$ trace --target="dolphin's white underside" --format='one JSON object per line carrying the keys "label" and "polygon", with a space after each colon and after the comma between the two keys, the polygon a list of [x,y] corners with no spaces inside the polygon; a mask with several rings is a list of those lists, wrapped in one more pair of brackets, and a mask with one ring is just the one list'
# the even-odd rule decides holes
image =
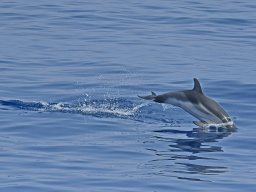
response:
{"label": "dolphin's white underside", "polygon": [[164,102],[166,103],[174,105],[179,107],[186,111],[200,120],[210,124],[212,123],[216,124],[222,123],[222,120],[220,119],[203,105],[202,103],[196,104],[192,103],[188,101],[184,101],[178,100],[175,98],[169,98]]}

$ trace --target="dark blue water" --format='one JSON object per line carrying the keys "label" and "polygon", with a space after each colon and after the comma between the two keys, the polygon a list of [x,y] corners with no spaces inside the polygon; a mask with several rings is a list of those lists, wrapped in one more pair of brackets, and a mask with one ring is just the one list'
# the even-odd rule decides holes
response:
{"label": "dark blue water", "polygon": [[[123,192],[146,191],[157,192],[168,191],[256,191],[256,128],[256,101],[256,4],[253,0],[241,1],[145,1],[29,1],[1,0],[0,5],[0,165],[0,191],[58,191]],[[139,99],[136,95],[146,95],[153,91],[160,93],[193,88],[193,77],[199,78],[205,93],[220,103],[236,122],[237,129],[233,131],[225,130],[201,130],[192,123],[194,118],[178,108],[149,102]]]}

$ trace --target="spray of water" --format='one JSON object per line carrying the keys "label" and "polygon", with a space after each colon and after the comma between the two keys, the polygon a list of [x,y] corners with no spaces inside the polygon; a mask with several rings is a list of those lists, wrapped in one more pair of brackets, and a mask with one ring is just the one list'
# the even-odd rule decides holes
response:
{"label": "spray of water", "polygon": [[115,117],[130,118],[134,117],[141,108],[147,105],[146,103],[140,104],[136,104],[128,100],[124,99],[111,99],[95,100],[91,100],[85,97],[84,101],[75,102],[71,104],[59,102],[60,103],[49,103],[44,101],[38,102],[26,102],[18,100],[10,100],[6,101],[0,100],[0,104],[7,107],[16,108],[33,111],[48,112],[58,112],[73,113],[77,113],[85,115],[93,115],[99,117],[107,117],[111,116]]}

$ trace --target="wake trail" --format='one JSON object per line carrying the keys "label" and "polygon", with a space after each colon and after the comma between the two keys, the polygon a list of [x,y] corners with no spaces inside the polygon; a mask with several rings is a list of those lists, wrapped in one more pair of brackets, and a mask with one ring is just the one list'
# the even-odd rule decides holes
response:
{"label": "wake trail", "polygon": [[140,104],[136,104],[131,101],[123,99],[104,99],[102,100],[96,100],[80,102],[75,102],[70,104],[61,102],[57,103],[51,103],[42,101],[38,102],[29,102],[18,100],[0,100],[0,104],[6,108],[1,108],[7,110],[13,108],[30,111],[49,112],[75,113],[77,114],[90,115],[100,117],[111,117],[130,118],[134,118],[139,112],[141,108],[147,105],[146,103]]}

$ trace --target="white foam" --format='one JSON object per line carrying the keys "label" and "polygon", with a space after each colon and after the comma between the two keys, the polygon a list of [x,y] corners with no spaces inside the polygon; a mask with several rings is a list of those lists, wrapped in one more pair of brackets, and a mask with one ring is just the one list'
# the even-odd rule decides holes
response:
{"label": "white foam", "polygon": [[92,103],[94,104],[84,105],[80,106],[80,107],[76,109],[80,111],[83,113],[105,113],[112,114],[118,116],[133,116],[139,109],[147,104],[144,103],[136,106],[132,108],[126,107],[128,108],[122,108],[116,104],[104,104],[96,105],[96,103]]}
{"label": "white foam", "polygon": [[208,128],[212,127],[219,128],[224,128],[228,126],[232,126],[230,127],[234,126],[234,122],[232,121],[225,123],[220,123],[216,124],[214,123],[204,124],[203,128]]}
{"label": "white foam", "polygon": [[[44,106],[44,107],[49,105],[49,103],[44,101],[42,101],[38,102]],[[36,103],[36,102],[35,101],[35,103]]]}
{"label": "white foam", "polygon": [[167,104],[163,103],[161,103],[161,105],[164,111],[174,108],[174,106],[172,105]]}
{"label": "white foam", "polygon": [[142,104],[135,106],[132,110],[133,113],[137,112],[139,109],[143,107],[149,105],[146,103],[142,103]]}
{"label": "white foam", "polygon": [[64,104],[62,103],[59,103],[52,105],[52,109],[59,110],[65,109],[64,108]]}
{"label": "white foam", "polygon": [[82,106],[76,109],[79,111],[85,113],[107,113],[116,115],[121,116],[129,116],[133,115],[133,113],[127,109],[123,109],[117,108],[113,106],[109,107],[108,105],[102,105],[98,106],[88,105],[84,105],[86,106]]}
{"label": "white foam", "polygon": [[38,108],[38,111],[45,111],[65,112],[76,113],[87,114],[85,113],[91,114],[104,113],[111,114],[116,116],[125,117],[129,117],[134,116],[137,111],[141,108],[149,104],[143,103],[138,105],[130,106],[120,106],[118,102],[114,103],[99,103],[94,101],[94,102],[84,104],[76,105],[65,104],[60,102],[61,103],[56,103],[52,104],[44,101],[40,101],[40,103],[43,107],[42,108]]}

